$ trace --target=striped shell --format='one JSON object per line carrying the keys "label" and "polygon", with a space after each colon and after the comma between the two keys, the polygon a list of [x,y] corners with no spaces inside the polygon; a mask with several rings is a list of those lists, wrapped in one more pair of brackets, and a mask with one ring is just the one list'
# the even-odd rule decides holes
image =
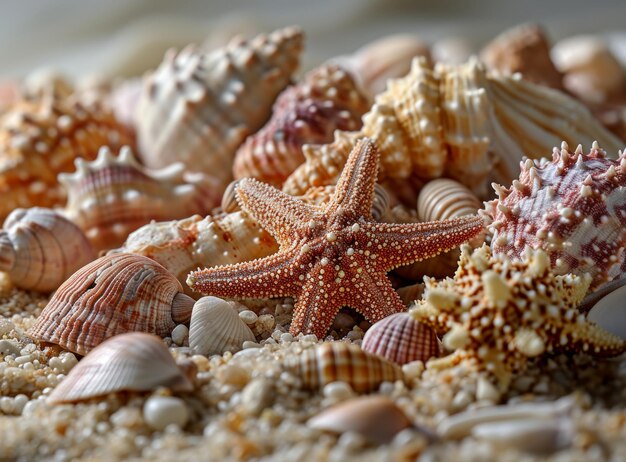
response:
{"label": "striped shell", "polygon": [[0,231],[0,271],[7,271],[14,285],[20,288],[45,292],[56,290],[74,271],[97,258],[90,243],[80,228],[57,213],[49,209],[35,207],[28,209],[15,209],[4,222],[4,230]]}
{"label": "striped shell", "polygon": [[194,388],[192,384],[179,368],[162,340],[153,335],[137,332],[119,334],[105,341],[93,350],[74,367],[67,376],[53,391],[47,400],[54,404],[80,401],[122,391],[133,391],[140,392],[153,390],[159,387],[167,387],[174,391],[190,391]]}
{"label": "striped shell", "polygon": [[244,341],[255,341],[255,336],[251,330],[239,316],[236,308],[237,302],[224,300],[216,297],[209,296],[200,298],[194,305],[191,317],[189,333],[189,344],[196,354],[206,355],[223,354],[227,351],[234,353],[240,350]]}
{"label": "striped shell", "polygon": [[110,113],[98,106],[84,106],[72,100],[47,97],[32,101],[22,101],[14,105],[0,120],[0,210],[0,219],[4,218],[15,208],[37,206],[48,207],[64,204],[65,193],[57,181],[57,174],[61,172],[70,172],[74,170],[74,159],[79,158],[94,159],[101,145],[109,145],[116,148],[124,144],[132,144],[132,138],[124,127],[116,121]]}
{"label": "striped shell", "polygon": [[122,333],[134,331],[152,333],[162,336],[169,336],[176,323],[189,322],[193,300],[182,293],[183,289],[179,282],[159,264],[148,258],[139,255],[122,254],[103,257],[81,268],[59,287],[28,333],[32,338],[48,343],[58,344],[63,348],[83,356],[108,338]]}
{"label": "striped shell", "polygon": [[482,208],[482,204],[478,198],[466,187],[457,181],[449,179],[439,179],[428,182],[420,191],[417,202],[418,217],[422,221],[432,221],[449,219],[463,216],[476,214],[477,211]]}
{"label": "striped shell", "polygon": [[211,174],[223,181],[221,193],[230,180],[235,152],[246,136],[257,131],[270,117],[274,100],[290,81],[292,74],[298,66],[302,43],[302,33],[296,28],[291,27],[278,30],[268,35],[262,34],[251,40],[236,39],[223,48],[207,53],[189,46],[179,53],[169,52],[157,70],[146,78],[138,106],[137,127],[139,145],[144,164],[152,168],[161,168],[180,160],[187,168]]}
{"label": "striped shell", "polygon": [[369,101],[361,92],[350,75],[339,66],[332,64],[325,64],[310,72],[299,84],[287,88],[278,98],[274,105],[272,117],[262,129],[248,138],[238,150],[235,158],[233,170],[235,178],[250,177],[278,186],[305,160],[302,151],[303,144],[323,144],[332,142],[334,130],[354,131],[362,127],[361,117],[369,108]]}
{"label": "striped shell", "polygon": [[365,352],[357,345],[340,342],[326,342],[314,348],[305,351],[297,358],[288,358],[285,363],[286,367],[300,377],[304,388],[309,389],[319,389],[332,382],[341,381],[348,383],[355,392],[362,393],[374,391],[384,382],[393,382],[397,380],[403,380],[403,374],[400,368],[384,359]]}
{"label": "striped shell", "polygon": [[412,318],[408,311],[391,315],[377,322],[366,332],[361,346],[363,351],[381,356],[394,363],[401,365],[418,360],[425,362],[429,359],[440,355],[439,341],[435,332],[432,328]]}
{"label": "striped shell", "polygon": [[221,197],[218,181],[204,174],[185,172],[182,163],[173,164],[161,170],[149,170],[138,164],[130,148],[124,147],[119,151],[119,156],[114,156],[108,147],[102,147],[96,160],[92,162],[76,159],[76,173],[59,175],[59,180],[67,191],[68,202],[64,210],[64,215],[82,228],[97,250],[108,249],[121,245],[131,232],[153,220],[161,221],[184,218],[197,213],[204,214],[219,204]]}

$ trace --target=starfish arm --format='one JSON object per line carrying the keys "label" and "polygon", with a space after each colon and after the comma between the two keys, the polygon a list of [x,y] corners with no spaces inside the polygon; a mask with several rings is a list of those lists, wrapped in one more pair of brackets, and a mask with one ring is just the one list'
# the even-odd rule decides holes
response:
{"label": "starfish arm", "polygon": [[397,267],[432,257],[456,247],[480,233],[484,226],[482,219],[477,216],[466,216],[455,219],[411,224],[366,223],[361,226],[367,237],[361,245],[361,249],[376,254],[379,268],[388,271]]}
{"label": "starfish arm", "polygon": [[[556,349],[579,352],[580,351],[586,352],[598,356],[616,356],[626,351],[626,341],[620,337],[607,331],[599,326],[590,322],[580,323],[572,322],[562,327],[560,332],[561,336],[553,340]],[[561,343],[561,337],[569,339],[565,344]]]}
{"label": "starfish arm", "polygon": [[291,252],[279,252],[267,257],[251,261],[199,270],[190,273],[186,283],[194,290],[204,294],[234,298],[269,298],[295,295],[302,285],[293,269],[298,262]]}

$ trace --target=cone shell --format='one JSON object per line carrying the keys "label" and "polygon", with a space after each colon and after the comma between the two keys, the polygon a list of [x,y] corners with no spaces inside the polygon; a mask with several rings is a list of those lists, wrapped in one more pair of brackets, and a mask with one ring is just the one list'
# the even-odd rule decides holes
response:
{"label": "cone shell", "polygon": [[270,116],[275,98],[288,84],[299,63],[299,57],[302,47],[302,34],[297,28],[289,27],[249,40],[236,39],[224,47],[207,53],[189,46],[179,53],[169,52],[157,70],[146,78],[138,106],[138,138],[144,164],[152,168],[163,168],[176,161],[182,161],[188,168],[210,174],[222,180],[220,194],[232,178],[232,165],[235,152],[246,136],[259,130]]}
{"label": "cone shell", "polygon": [[361,346],[363,351],[380,356],[396,364],[403,365],[410,362],[418,360],[425,362],[429,359],[440,355],[439,341],[435,332],[431,327],[412,318],[408,312],[392,314],[372,325],[365,335]]}
{"label": "cone shell", "polygon": [[237,302],[223,300],[216,297],[209,296],[200,298],[195,304],[192,313],[189,334],[189,344],[196,354],[208,355],[223,354],[227,351],[234,353],[242,349],[243,341],[255,341],[255,336],[249,327],[241,320],[236,309]]}
{"label": "cone shell", "polygon": [[72,275],[55,293],[28,333],[32,338],[48,343],[58,344],[63,348],[83,356],[108,338],[126,332],[136,331],[168,336],[177,323],[189,321],[193,300],[181,293],[183,289],[179,282],[162,266],[150,259],[139,255],[121,254],[103,257],[85,266]]}
{"label": "cone shell", "polygon": [[158,170],[149,170],[138,164],[130,148],[123,147],[116,158],[108,147],[102,147],[95,162],[88,162],[81,159],[76,160],[76,173],[59,175],[59,180],[67,191],[68,202],[64,210],[65,215],[83,229],[97,250],[110,249],[120,245],[131,232],[153,220],[161,221],[187,217],[197,213],[205,214],[218,205],[221,198],[218,181],[206,174],[185,172],[184,167],[181,163],[173,164],[166,168]]}
{"label": "cone shell", "polygon": [[364,352],[359,346],[340,342],[325,342],[317,347],[304,351],[300,357],[287,359],[286,366],[300,377],[304,388],[309,389],[319,389],[334,381],[342,381],[348,383],[355,392],[362,393],[369,392],[377,389],[384,382],[393,382],[397,380],[403,380],[402,370],[397,366],[380,357]]}
{"label": "cone shell", "polygon": [[54,390],[47,401],[53,403],[75,402],[122,391],[150,391],[160,387],[167,387],[175,391],[191,391],[194,387],[179,368],[161,339],[153,335],[136,332],[118,335],[104,342],[92,351],[73,368],[67,376]]}
{"label": "cone shell", "polygon": [[0,271],[7,271],[14,285],[24,289],[48,292],[56,290],[74,271],[97,258],[90,243],[80,228],[57,213],[49,209],[35,207],[28,209],[15,209],[7,218],[4,224],[4,230],[0,231]]}
{"label": "cone shell", "polygon": [[259,132],[247,138],[246,142],[238,149],[233,168],[234,178],[250,177],[278,186],[305,160],[302,151],[303,144],[323,144],[332,142],[334,130],[354,131],[362,128],[361,116],[370,108],[370,103],[357,87],[350,74],[337,65],[325,64],[308,73],[301,83],[288,88],[279,96],[274,106],[272,118]]}
{"label": "cone shell", "polygon": [[132,144],[132,139],[126,128],[119,124],[109,112],[96,105],[87,107],[70,99],[47,97],[35,100],[16,103],[0,120],[0,198],[0,219],[4,218],[15,208],[36,206],[49,207],[63,204],[66,194],[57,181],[57,174],[61,172],[70,172],[74,170],[74,159],[79,158],[94,159],[100,147],[107,144],[118,149],[122,144]]}

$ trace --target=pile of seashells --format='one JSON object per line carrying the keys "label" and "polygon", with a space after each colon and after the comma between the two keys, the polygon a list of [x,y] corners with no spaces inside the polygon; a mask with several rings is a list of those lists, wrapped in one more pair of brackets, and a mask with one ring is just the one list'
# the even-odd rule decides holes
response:
{"label": "pile of seashells", "polygon": [[[60,364],[68,351],[81,358],[44,396],[50,406],[153,392],[144,405],[144,420],[157,432],[172,424],[184,428],[193,413],[178,399],[200,388],[199,361],[224,361],[277,337],[287,343],[310,342],[312,332],[289,331],[295,303],[287,291],[281,299],[225,299],[195,291],[187,283],[189,273],[200,268],[229,267],[286,251],[246,206],[250,177],[277,188],[275,214],[292,212],[280,199],[288,194],[312,211],[324,210],[341,192],[341,176],[364,137],[381,153],[370,219],[381,224],[456,223],[478,214],[486,226],[462,247],[393,270],[388,277],[407,309],[378,320],[342,309],[324,338],[280,360],[281,377],[293,377],[297,393],[335,393],[351,398],[310,418],[309,428],[336,434],[354,432],[373,445],[385,445],[408,428],[420,428],[426,442],[498,435],[494,441],[514,447],[542,435],[538,451],[555,451],[571,430],[561,418],[570,402],[518,404],[499,416],[500,409],[469,410],[442,420],[432,431],[422,428],[392,400],[376,392],[390,383],[409,383],[425,371],[459,367],[475,370],[489,391],[503,397],[523,371],[564,351],[572,355],[617,356],[626,351],[626,315],[622,301],[626,268],[626,153],[621,152],[626,136],[626,71],[601,43],[562,42],[551,52],[540,28],[525,24],[498,37],[477,56],[458,63],[439,61],[422,41],[404,36],[387,38],[297,76],[304,34],[293,26],[211,50],[191,46],[166,55],[161,65],[142,79],[87,91],[55,78],[23,85],[20,95],[0,108],[0,267],[16,290],[39,292],[51,297],[21,338]],[[20,356],[10,348],[9,332],[0,331],[0,356]],[[265,408],[260,404],[249,412],[259,416]],[[297,241],[293,248],[317,252]],[[173,356],[167,346],[186,351]]]}

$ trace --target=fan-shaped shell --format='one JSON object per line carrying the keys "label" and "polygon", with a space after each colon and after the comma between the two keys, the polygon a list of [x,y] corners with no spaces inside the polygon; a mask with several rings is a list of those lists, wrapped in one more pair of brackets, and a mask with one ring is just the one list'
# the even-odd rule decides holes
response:
{"label": "fan-shaped shell", "polygon": [[396,364],[402,365],[412,361],[419,360],[425,362],[429,359],[440,355],[439,341],[435,332],[431,327],[412,318],[408,312],[392,314],[372,325],[365,335],[361,346],[363,351],[380,356]]}
{"label": "fan-shaped shell", "polygon": [[74,367],[67,376],[54,390],[47,400],[52,403],[75,402],[122,391],[149,391],[161,387],[167,387],[175,391],[191,391],[193,386],[176,364],[163,341],[156,336],[144,333],[134,332],[117,335],[107,340],[93,350]]}
{"label": "fan-shaped shell", "polygon": [[98,105],[85,106],[73,100],[50,97],[45,97],[34,100],[17,102],[0,120],[0,211],[0,219],[5,218],[14,208],[36,206],[49,207],[63,204],[66,195],[57,181],[57,174],[61,172],[70,172],[74,170],[74,159],[79,158],[94,159],[99,148],[104,144],[117,148],[123,144],[132,144],[132,139],[126,128],[117,122],[111,114]]}
{"label": "fan-shaped shell", "polygon": [[121,333],[133,331],[153,333],[162,336],[169,335],[177,322],[187,322],[190,317],[193,300],[182,293],[182,286],[167,270],[153,260],[139,255],[121,254],[103,257],[81,268],[59,287],[28,333],[31,337],[44,342],[57,344],[70,351],[84,355],[108,338]]}
{"label": "fan-shaped shell", "polygon": [[222,354],[227,351],[234,352],[241,350],[244,341],[255,341],[255,337],[252,331],[239,316],[235,306],[236,302],[224,300],[216,297],[209,296],[200,298],[195,304],[192,313],[189,334],[189,345],[196,353],[204,355]]}
{"label": "fan-shaped shell", "polygon": [[302,34],[297,28],[289,27],[250,40],[236,39],[224,47],[207,53],[189,46],[179,53],[169,52],[157,70],[146,78],[138,107],[138,139],[144,164],[152,168],[161,168],[177,161],[183,162],[188,168],[213,175],[223,181],[221,193],[230,180],[234,154],[247,135],[256,132],[269,118],[274,100],[289,82],[292,74],[297,69],[302,45]]}
{"label": "fan-shaped shell", "polygon": [[159,170],[149,170],[138,164],[130,148],[125,147],[121,149],[118,156],[114,156],[108,147],[102,147],[96,160],[92,162],[76,159],[76,173],[59,175],[59,180],[67,191],[68,201],[64,211],[66,216],[83,229],[96,249],[109,249],[120,245],[132,231],[153,220],[161,221],[184,218],[197,213],[204,214],[219,204],[221,197],[219,182],[206,174],[185,172],[184,167],[180,162]]}
{"label": "fan-shaped shell", "polygon": [[357,345],[340,342],[326,342],[316,347],[305,351],[297,358],[289,358],[286,363],[286,367],[291,370],[300,377],[304,388],[311,389],[318,389],[333,381],[342,381],[348,383],[354,391],[361,393],[376,390],[384,381],[393,382],[397,380],[403,380],[402,370],[394,364],[380,357],[365,352]]}
{"label": "fan-shaped shell", "polygon": [[4,230],[0,231],[0,271],[8,272],[13,284],[21,288],[46,292],[53,291],[78,269],[96,258],[93,248],[80,228],[57,213],[49,209],[35,207],[28,209],[15,209],[7,218],[4,224]]}

